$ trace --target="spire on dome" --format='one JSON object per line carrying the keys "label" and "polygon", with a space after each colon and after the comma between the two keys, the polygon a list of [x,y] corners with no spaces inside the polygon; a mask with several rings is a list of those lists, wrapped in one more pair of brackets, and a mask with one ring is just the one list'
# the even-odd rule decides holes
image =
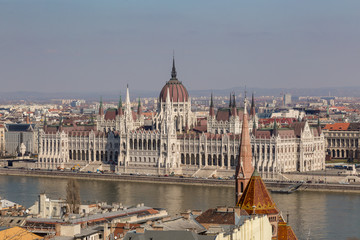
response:
{"label": "spire on dome", "polygon": [[177,75],[175,65],[175,59],[173,55],[173,63],[172,67],[171,76],[172,79],[176,79]]}
{"label": "spire on dome", "polygon": [[248,122],[248,118],[246,108],[246,97],[244,103],[244,110],[242,126],[241,139],[239,153],[239,157],[236,169],[236,204],[238,203],[243,192],[248,183],[251,176],[253,174],[254,168],[252,164],[252,148],[251,148],[249,131]]}

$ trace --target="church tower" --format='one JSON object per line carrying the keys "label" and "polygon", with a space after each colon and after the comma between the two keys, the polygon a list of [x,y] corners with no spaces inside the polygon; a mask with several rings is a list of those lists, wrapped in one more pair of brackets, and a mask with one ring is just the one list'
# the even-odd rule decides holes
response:
{"label": "church tower", "polygon": [[240,147],[239,150],[239,156],[238,163],[236,169],[236,182],[235,180],[236,188],[236,200],[235,204],[238,204],[242,194],[244,191],[253,173],[254,169],[252,162],[252,150],[250,142],[250,137],[248,123],[248,116],[246,108],[246,98],[244,104],[244,110],[242,127]]}

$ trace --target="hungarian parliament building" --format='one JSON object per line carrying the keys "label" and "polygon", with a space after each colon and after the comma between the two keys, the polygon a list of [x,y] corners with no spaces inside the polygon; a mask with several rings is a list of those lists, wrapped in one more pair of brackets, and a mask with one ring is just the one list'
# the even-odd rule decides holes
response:
{"label": "hungarian parliament building", "polygon": [[69,166],[80,166],[84,169],[88,167],[107,169],[121,173],[180,174],[196,176],[232,176],[237,163],[243,118],[248,118],[252,148],[253,163],[255,168],[265,177],[286,172],[302,172],[325,169],[325,139],[320,127],[311,128],[306,121],[294,122],[287,128],[279,128],[274,120],[273,127],[266,129],[258,129],[258,118],[255,111],[254,95],[250,104],[245,97],[243,108],[236,106],[235,97],[230,97],[230,103],[228,108],[214,109],[212,95],[210,107],[205,126],[199,127],[197,116],[191,109],[191,100],[187,90],[177,78],[174,59],[170,78],[162,89],[159,96],[156,113],[151,120],[151,124],[145,124],[145,120],[140,102],[137,111],[133,110],[131,106],[129,88],[127,88],[125,103],[120,100],[117,109],[104,110],[101,100],[96,122],[85,124],[60,120],[58,125],[48,125],[45,118],[44,127],[39,134],[39,155],[37,164],[38,168],[54,169]]}

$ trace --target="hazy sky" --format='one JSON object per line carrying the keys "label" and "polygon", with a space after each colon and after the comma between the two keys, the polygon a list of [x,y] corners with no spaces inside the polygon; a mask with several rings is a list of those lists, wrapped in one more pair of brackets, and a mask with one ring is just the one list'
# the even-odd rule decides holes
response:
{"label": "hazy sky", "polygon": [[179,1],[153,0],[0,0],[0,91],[48,91],[53,92],[70,91],[74,92],[115,91],[123,91],[128,82],[131,89],[144,90],[160,90],[170,76],[172,56],[174,49],[178,77],[188,89],[221,89],[246,85],[252,87],[283,87],[360,86],[360,0],[215,0],[183,0]]}

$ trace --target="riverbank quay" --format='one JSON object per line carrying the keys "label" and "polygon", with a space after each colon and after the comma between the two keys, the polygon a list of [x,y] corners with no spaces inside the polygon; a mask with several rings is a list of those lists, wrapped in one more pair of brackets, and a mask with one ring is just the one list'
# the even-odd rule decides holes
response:
{"label": "riverbank quay", "polygon": [[[174,176],[161,176],[147,175],[125,174],[120,175],[113,173],[95,173],[79,172],[48,170],[26,169],[22,169],[0,168],[0,175],[35,177],[58,178],[65,179],[74,178],[72,179],[93,180],[108,181],[131,182],[156,183],[163,184],[172,184],[189,185],[206,186],[229,187],[235,187],[234,179],[209,179]],[[297,190],[302,191],[311,191],[334,192],[360,193],[360,184],[347,184],[325,183],[305,183]],[[283,188],[285,188],[300,182],[301,181],[276,181],[266,180],[265,183],[270,190],[277,190]]]}

